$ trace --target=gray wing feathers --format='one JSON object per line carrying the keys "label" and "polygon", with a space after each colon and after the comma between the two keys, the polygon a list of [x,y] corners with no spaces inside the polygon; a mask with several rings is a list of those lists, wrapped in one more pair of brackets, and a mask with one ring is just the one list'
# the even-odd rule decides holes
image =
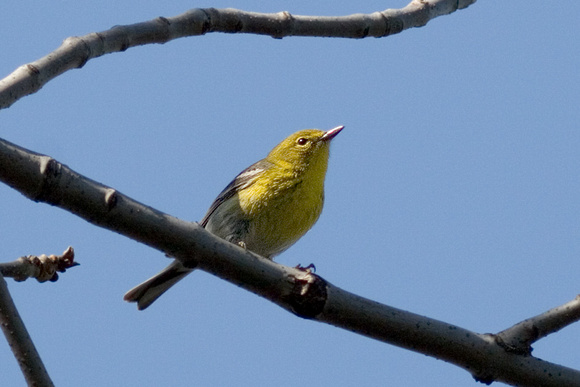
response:
{"label": "gray wing feathers", "polygon": [[191,272],[193,269],[184,267],[179,261],[176,260],[162,271],[146,281],[138,285],[126,293],[123,299],[130,302],[137,302],[139,311],[145,309],[149,306],[172,286]]}

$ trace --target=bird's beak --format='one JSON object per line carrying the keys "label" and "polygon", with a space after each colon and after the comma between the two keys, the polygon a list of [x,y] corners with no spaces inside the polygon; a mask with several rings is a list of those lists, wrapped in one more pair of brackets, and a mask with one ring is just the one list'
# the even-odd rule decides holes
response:
{"label": "bird's beak", "polygon": [[333,139],[344,127],[345,126],[339,126],[325,132],[325,133],[320,139],[323,141],[329,141]]}

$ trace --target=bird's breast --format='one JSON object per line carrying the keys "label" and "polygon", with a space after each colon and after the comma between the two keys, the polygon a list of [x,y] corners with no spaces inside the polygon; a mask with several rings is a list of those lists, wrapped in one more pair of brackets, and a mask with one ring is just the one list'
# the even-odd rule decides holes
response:
{"label": "bird's breast", "polygon": [[321,213],[324,200],[323,184],[302,179],[288,179],[268,180],[273,186],[262,186],[258,185],[239,193],[238,198],[240,208],[249,221],[247,234],[244,241],[249,249],[267,257],[277,255],[292,245],[314,225]]}

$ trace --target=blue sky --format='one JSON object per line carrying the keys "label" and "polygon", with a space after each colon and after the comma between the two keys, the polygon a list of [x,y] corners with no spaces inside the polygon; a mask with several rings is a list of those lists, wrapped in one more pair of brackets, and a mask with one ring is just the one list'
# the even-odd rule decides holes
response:
{"label": "blue sky", "polygon": [[[0,137],[59,160],[79,172],[162,211],[187,220],[199,220],[220,190],[242,169],[261,158],[284,137],[300,128],[347,127],[334,141],[327,179],[325,209],[315,228],[276,261],[289,265],[315,263],[320,276],[345,289],[380,302],[481,332],[496,332],[572,299],[580,292],[580,178],[580,108],[579,3],[562,1],[534,7],[528,2],[478,2],[465,10],[431,21],[427,26],[382,39],[269,38],[261,36],[212,34],[133,49],[92,60],[82,69],[68,72],[0,114]],[[55,383],[60,386],[250,385],[350,385],[461,386],[475,385],[468,372],[440,361],[312,321],[301,320],[263,299],[200,271],[189,277],[143,313],[121,300],[124,292],[168,264],[162,254],[119,235],[98,228],[62,210],[29,200],[0,184],[2,252],[4,262],[26,254],[59,253],[72,244],[81,266],[65,273],[57,283],[8,282],[13,296]],[[296,14],[342,15],[403,7],[407,1],[329,2],[237,2],[133,1],[100,3],[64,1],[45,3],[17,1],[0,14],[0,71],[3,75],[56,49],[64,38],[179,13],[193,7],[231,7],[260,12],[289,11]],[[579,369],[579,323],[534,344],[536,357]],[[0,369],[4,385],[25,385],[6,342],[0,339]]]}

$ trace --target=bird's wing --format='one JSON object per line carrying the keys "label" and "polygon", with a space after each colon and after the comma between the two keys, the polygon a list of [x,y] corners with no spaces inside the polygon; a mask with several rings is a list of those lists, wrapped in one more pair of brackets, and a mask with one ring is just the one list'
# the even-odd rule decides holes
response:
{"label": "bird's wing", "polygon": [[235,195],[238,191],[246,188],[253,184],[260,175],[272,165],[272,163],[264,159],[263,159],[248,167],[236,176],[224,189],[216,198],[199,224],[204,228],[207,224],[209,219],[219,206],[227,200]]}

